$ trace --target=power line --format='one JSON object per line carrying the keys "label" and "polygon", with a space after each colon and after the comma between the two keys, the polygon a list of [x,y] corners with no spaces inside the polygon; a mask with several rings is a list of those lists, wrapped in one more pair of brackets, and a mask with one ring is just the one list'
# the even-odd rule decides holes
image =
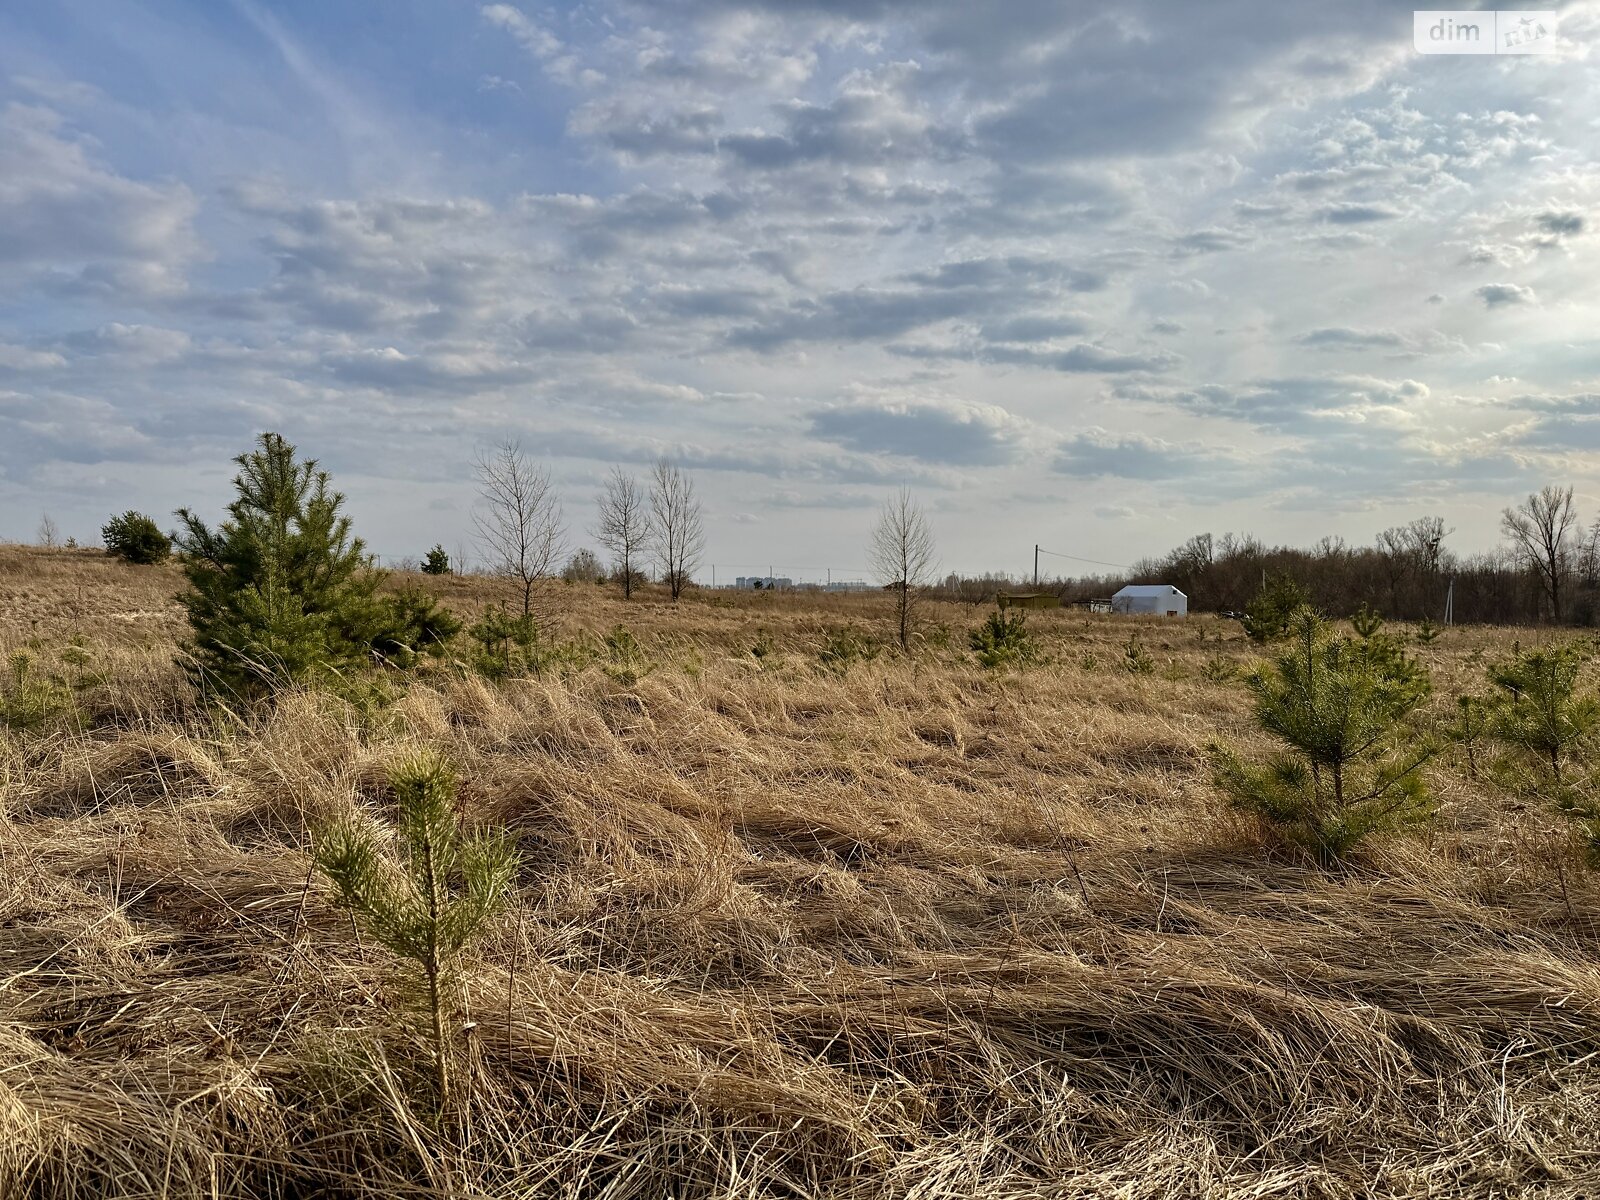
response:
{"label": "power line", "polygon": [[1038,553],[1049,555],[1060,558],[1097,565],[1129,570],[1133,569],[1131,564],[1111,563],[1053,551],[1038,547]]}

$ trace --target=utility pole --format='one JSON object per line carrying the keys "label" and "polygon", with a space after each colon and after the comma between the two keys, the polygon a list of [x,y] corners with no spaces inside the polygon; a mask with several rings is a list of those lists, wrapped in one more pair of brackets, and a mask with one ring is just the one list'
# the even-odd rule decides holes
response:
{"label": "utility pole", "polygon": [[1453,625],[1453,595],[1455,578],[1453,576],[1449,582],[1445,607],[1444,623],[1447,627]]}
{"label": "utility pole", "polygon": [[1039,582],[1039,558],[1040,548],[1038,544],[1035,544],[1034,549],[1033,582],[1034,589],[1037,589]]}

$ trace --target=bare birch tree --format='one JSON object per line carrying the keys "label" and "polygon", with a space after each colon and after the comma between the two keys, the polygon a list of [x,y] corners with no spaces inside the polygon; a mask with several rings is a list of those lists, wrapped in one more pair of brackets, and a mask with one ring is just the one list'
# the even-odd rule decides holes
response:
{"label": "bare birch tree", "polygon": [[476,471],[480,487],[480,503],[472,517],[478,541],[492,571],[512,579],[520,589],[523,620],[534,616],[534,595],[539,582],[552,576],[563,551],[563,513],[547,472],[525,453],[518,442],[509,439],[477,457]]}
{"label": "bare birch tree", "polygon": [[705,547],[701,504],[695,495],[692,479],[663,457],[653,467],[650,487],[651,523],[655,553],[674,602],[690,582]]}
{"label": "bare birch tree", "polygon": [[625,599],[630,599],[636,577],[637,565],[648,553],[653,541],[652,521],[647,496],[638,482],[619,468],[614,467],[597,502],[599,521],[593,533],[596,539],[613,557],[616,569],[620,575]]}
{"label": "bare birch tree", "polygon": [[52,517],[47,513],[42,515],[36,534],[38,544],[42,547],[50,549],[57,548],[61,542],[59,528]]}
{"label": "bare birch tree", "polygon": [[884,506],[874,530],[868,551],[873,569],[895,598],[895,618],[901,651],[908,651],[918,601],[934,568],[934,542],[926,517],[907,489],[901,488]]}
{"label": "bare birch tree", "polygon": [[1523,561],[1534,569],[1549,604],[1553,623],[1560,624],[1564,585],[1571,568],[1574,549],[1572,543],[1578,520],[1573,501],[1573,489],[1549,485],[1503,513],[1502,529]]}

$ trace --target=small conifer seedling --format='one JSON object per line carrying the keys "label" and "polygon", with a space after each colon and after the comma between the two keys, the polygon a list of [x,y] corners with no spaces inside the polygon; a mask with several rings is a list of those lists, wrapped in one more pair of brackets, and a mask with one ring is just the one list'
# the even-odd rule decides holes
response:
{"label": "small conifer seedling", "polygon": [[1227,749],[1215,750],[1216,778],[1235,806],[1258,815],[1327,861],[1342,857],[1370,832],[1422,820],[1433,810],[1420,771],[1435,747],[1411,728],[1408,719],[1430,694],[1427,674],[1390,639],[1379,634],[1363,640],[1331,636],[1321,618],[1303,608],[1288,620],[1288,646],[1268,667],[1250,678],[1257,722],[1290,750],[1263,765],[1249,764]]}
{"label": "small conifer seedling", "polygon": [[346,821],[334,824],[317,839],[315,864],[336,885],[341,903],[355,914],[379,943],[413,965],[418,973],[429,1020],[438,1103],[442,1111],[450,1101],[450,1050],[445,1028],[458,984],[461,955],[488,921],[503,908],[518,865],[517,853],[503,835],[464,836],[455,811],[456,777],[449,763],[439,754],[421,750],[400,761],[389,774],[398,807],[399,859],[386,854],[373,828]]}
{"label": "small conifer seedling", "polygon": [[1490,670],[1490,677],[1506,697],[1496,712],[1494,735],[1533,762],[1546,781],[1541,788],[1559,809],[1582,821],[1592,857],[1600,857],[1600,805],[1586,797],[1575,778],[1574,753],[1600,729],[1600,700],[1577,694],[1578,679],[1584,659],[1577,647],[1570,645],[1530,651]]}

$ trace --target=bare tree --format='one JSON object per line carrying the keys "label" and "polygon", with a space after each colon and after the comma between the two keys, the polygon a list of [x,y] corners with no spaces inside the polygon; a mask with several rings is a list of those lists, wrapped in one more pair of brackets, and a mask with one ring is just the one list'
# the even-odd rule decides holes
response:
{"label": "bare tree", "polygon": [[907,489],[901,488],[884,506],[874,530],[868,551],[873,569],[895,597],[895,616],[899,642],[903,651],[908,651],[917,602],[934,568],[934,542],[926,517]]}
{"label": "bare tree", "polygon": [[1388,615],[1393,618],[1403,617],[1400,593],[1403,584],[1414,564],[1407,527],[1396,526],[1384,530],[1377,535],[1375,545],[1388,584],[1389,594]]}
{"label": "bare tree", "polygon": [[650,550],[654,533],[646,494],[635,479],[614,467],[597,502],[600,520],[593,532],[596,539],[613,557],[621,579],[625,599],[631,598],[638,563]]}
{"label": "bare tree", "polygon": [[1573,489],[1549,485],[1503,513],[1502,529],[1523,561],[1534,569],[1550,607],[1552,622],[1559,624],[1561,620],[1563,587],[1572,564],[1573,555],[1572,536],[1577,524],[1577,516],[1573,501]]}
{"label": "bare tree", "polygon": [[1579,585],[1592,590],[1600,587],[1600,517],[1597,517],[1582,538],[1578,559]]}
{"label": "bare tree", "polygon": [[472,516],[477,536],[492,571],[514,580],[521,592],[523,620],[533,617],[535,589],[541,580],[551,577],[563,550],[563,514],[547,472],[531,460],[516,441],[510,440],[479,456],[475,464],[481,491],[481,503]]}
{"label": "bare tree", "polygon": [[650,487],[651,523],[655,552],[674,601],[678,599],[698,566],[704,546],[702,511],[691,478],[663,457],[653,468]]}
{"label": "bare tree", "polygon": [[1438,585],[1442,566],[1445,560],[1443,542],[1454,530],[1446,528],[1443,518],[1435,516],[1415,518],[1403,528],[1422,597],[1419,616],[1427,616],[1429,607],[1436,601],[1442,606],[1443,599]]}
{"label": "bare tree", "polygon": [[41,517],[36,534],[37,541],[40,546],[51,549],[58,547],[61,543],[59,528],[54,520],[49,514],[45,513]]}

